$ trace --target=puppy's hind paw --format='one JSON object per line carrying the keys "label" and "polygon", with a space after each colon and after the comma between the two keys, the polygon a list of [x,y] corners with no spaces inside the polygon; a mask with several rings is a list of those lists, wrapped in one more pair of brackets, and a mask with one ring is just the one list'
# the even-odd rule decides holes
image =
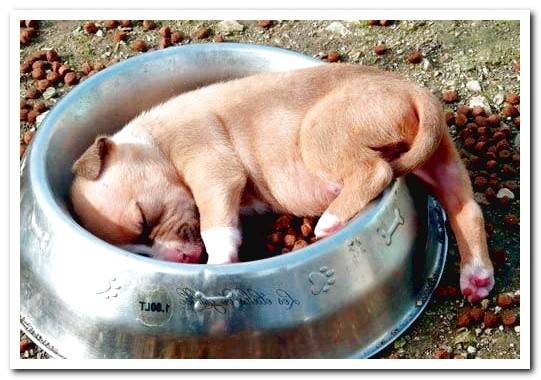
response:
{"label": "puppy's hind paw", "polygon": [[483,264],[477,263],[470,263],[465,265],[461,268],[460,281],[460,287],[463,294],[469,302],[474,303],[488,296],[494,285],[494,276],[492,268]]}

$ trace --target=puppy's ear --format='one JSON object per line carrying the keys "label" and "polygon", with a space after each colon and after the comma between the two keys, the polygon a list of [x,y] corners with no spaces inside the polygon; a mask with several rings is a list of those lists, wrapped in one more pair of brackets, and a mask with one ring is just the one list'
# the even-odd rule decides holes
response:
{"label": "puppy's ear", "polygon": [[114,143],[108,136],[99,136],[95,141],[74,164],[72,168],[72,172],[74,175],[83,177],[90,180],[96,180],[100,175],[105,165],[107,157],[111,152],[114,147]]}

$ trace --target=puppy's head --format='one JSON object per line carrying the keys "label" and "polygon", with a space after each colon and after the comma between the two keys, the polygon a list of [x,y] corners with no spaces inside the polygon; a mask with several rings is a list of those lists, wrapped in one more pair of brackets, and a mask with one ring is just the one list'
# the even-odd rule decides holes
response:
{"label": "puppy's head", "polygon": [[203,250],[203,244],[200,237],[198,215],[192,195],[182,182],[173,166],[154,145],[146,144],[115,143],[110,137],[100,136],[73,165],[72,171],[75,176],[71,189],[71,200],[74,211],[80,223],[93,234],[115,245],[133,247],[137,245],[151,246],[145,251],[157,258],[170,261],[198,263]]}

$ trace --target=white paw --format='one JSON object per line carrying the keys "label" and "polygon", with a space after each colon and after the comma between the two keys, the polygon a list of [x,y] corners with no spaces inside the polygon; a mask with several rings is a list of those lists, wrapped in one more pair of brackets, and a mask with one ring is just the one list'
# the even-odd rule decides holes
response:
{"label": "white paw", "polygon": [[215,227],[201,232],[201,236],[205,246],[208,256],[207,264],[225,264],[238,262],[238,248],[241,242],[241,235],[239,230],[234,227]]}
{"label": "white paw", "polygon": [[314,233],[317,238],[322,238],[330,235],[340,229],[344,224],[334,215],[326,211],[320,218],[315,228]]}
{"label": "white paw", "polygon": [[462,293],[469,302],[476,302],[488,296],[494,285],[494,276],[492,267],[486,265],[478,262],[465,264],[461,269],[460,278],[460,286]]}

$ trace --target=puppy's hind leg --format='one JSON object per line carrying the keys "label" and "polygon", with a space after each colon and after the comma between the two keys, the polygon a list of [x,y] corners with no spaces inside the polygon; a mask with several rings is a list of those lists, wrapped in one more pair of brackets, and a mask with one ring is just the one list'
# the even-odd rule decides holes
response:
{"label": "puppy's hind leg", "polygon": [[413,172],[430,187],[433,193],[441,203],[448,214],[450,224],[456,238],[461,258],[460,283],[461,291],[470,302],[475,302],[487,296],[494,285],[493,267],[489,256],[483,217],[481,209],[474,199],[471,184],[466,170],[457,152],[448,133],[443,138],[436,152],[424,166]]}

